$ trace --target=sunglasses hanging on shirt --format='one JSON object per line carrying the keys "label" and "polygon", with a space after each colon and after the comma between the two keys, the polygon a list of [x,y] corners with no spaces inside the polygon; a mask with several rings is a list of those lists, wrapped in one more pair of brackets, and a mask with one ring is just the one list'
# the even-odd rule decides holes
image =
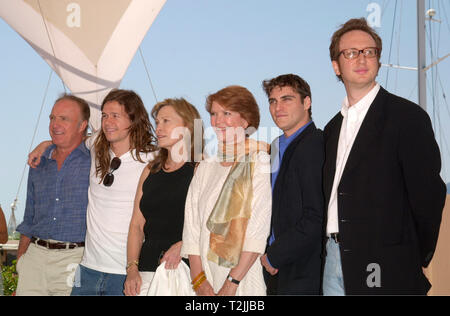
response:
{"label": "sunglasses hanging on shirt", "polygon": [[116,157],[114,157],[111,162],[110,166],[110,170],[106,175],[103,181],[103,183],[106,187],[110,187],[113,183],[114,181],[114,177],[113,172],[119,168],[121,164],[121,162],[120,158]]}

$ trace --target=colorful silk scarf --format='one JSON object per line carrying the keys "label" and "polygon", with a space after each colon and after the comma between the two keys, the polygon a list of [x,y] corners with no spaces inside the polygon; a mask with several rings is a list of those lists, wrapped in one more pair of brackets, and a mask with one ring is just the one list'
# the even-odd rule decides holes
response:
{"label": "colorful silk scarf", "polygon": [[[253,187],[252,183],[256,154],[260,151],[268,152],[269,146],[267,143],[255,141],[251,139],[246,139],[245,143],[228,145],[218,150],[219,154],[226,158],[225,162],[233,162],[232,167],[226,179],[219,196],[207,222],[207,227],[210,231],[210,247],[208,251],[208,260],[214,262],[223,267],[232,268],[238,264],[244,243],[247,226],[252,213],[251,204],[253,197]],[[242,150],[238,150],[238,146],[242,146]]]}

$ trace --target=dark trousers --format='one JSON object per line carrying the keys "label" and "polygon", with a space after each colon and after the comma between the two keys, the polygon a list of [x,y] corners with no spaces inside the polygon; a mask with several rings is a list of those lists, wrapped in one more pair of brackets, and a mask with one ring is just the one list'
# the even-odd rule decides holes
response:
{"label": "dark trousers", "polygon": [[264,269],[263,273],[265,282],[267,289],[267,295],[278,295],[278,274],[277,274],[273,276],[271,275]]}

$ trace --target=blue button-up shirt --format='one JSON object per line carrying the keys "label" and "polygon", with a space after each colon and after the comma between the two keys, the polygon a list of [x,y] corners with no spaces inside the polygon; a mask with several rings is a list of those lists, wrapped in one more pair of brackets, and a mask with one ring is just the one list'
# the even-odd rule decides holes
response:
{"label": "blue button-up shirt", "polygon": [[[279,146],[278,147],[279,151],[278,153],[279,161],[278,159],[279,166],[273,171],[271,175],[272,191],[273,193],[274,186],[280,169],[282,160],[285,152],[286,150],[295,138],[301,134],[312,122],[313,121],[311,121],[306,124],[300,128],[293,134],[291,136],[287,137],[283,134],[278,139]],[[270,245],[275,241],[275,237],[273,231],[269,239],[269,245]]]}
{"label": "blue button-up shirt", "polygon": [[272,172],[271,177],[272,191],[273,193],[274,186],[280,169],[282,160],[285,152],[288,147],[294,139],[304,131],[312,122],[313,121],[311,121],[306,124],[300,128],[293,134],[291,136],[287,137],[283,134],[278,139],[279,146],[278,147],[279,151],[278,153],[279,161],[278,159],[279,166]]}
{"label": "blue button-up shirt", "polygon": [[17,231],[28,237],[37,237],[43,239],[50,239],[67,242],[84,242],[86,232],[86,213],[88,200],[89,175],[91,162],[90,153],[83,141],[65,160],[60,170],[58,172],[57,161],[51,158],[55,145],[49,147],[41,158],[40,165],[35,169],[30,169],[28,178],[26,207],[23,222],[17,227]]}

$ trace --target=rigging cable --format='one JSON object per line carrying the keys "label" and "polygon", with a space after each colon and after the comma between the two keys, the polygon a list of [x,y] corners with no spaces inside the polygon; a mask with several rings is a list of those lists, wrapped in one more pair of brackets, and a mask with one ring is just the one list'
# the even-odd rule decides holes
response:
{"label": "rigging cable", "polygon": [[[438,99],[439,97],[437,90],[439,89],[438,84],[438,80],[440,84],[442,91],[444,101],[446,105],[447,113],[449,113],[448,106],[444,89],[440,75],[439,66],[437,62],[432,69],[431,83],[433,107],[433,115],[435,123],[435,132],[439,138],[439,142],[442,153],[444,151],[444,147],[449,155],[446,157],[450,157],[450,150],[447,139],[444,132],[444,128],[442,124],[440,108],[440,103]],[[431,62],[436,59],[434,57],[439,55],[440,42],[441,38],[441,23],[439,23],[438,36],[435,36],[436,30],[433,31],[431,24],[432,20],[430,18],[429,23],[429,29],[431,58]],[[443,167],[443,173],[446,174],[447,164],[445,159],[442,163]],[[441,12],[440,2],[438,0],[438,11]],[[435,47],[432,47],[434,43]]]}
{"label": "rigging cable", "polygon": [[[397,64],[400,65],[400,52],[401,44],[400,46],[401,40],[401,33],[402,19],[403,5],[403,1],[401,0],[400,3],[400,8],[399,13],[400,11],[400,17],[398,27],[398,31],[397,44]],[[396,76],[395,75],[395,80],[394,91],[398,90],[397,89],[398,83],[399,69],[397,68],[395,72]]]}
{"label": "rigging cable", "polygon": [[445,3],[444,1],[442,8],[443,13],[444,11],[446,25],[447,25],[449,33],[450,33],[450,24],[447,14],[445,7]]}
{"label": "rigging cable", "polygon": [[147,74],[148,79],[150,84],[151,90],[152,88],[153,95],[155,99],[156,103],[158,103],[158,100],[153,86],[152,81],[150,77],[149,71],[147,67],[141,47],[140,45],[139,50],[139,52],[144,65],[145,70]]}
{"label": "rigging cable", "polygon": [[[394,33],[396,17],[397,7],[398,0],[396,0],[395,3],[394,15],[393,20],[391,36],[390,48],[389,51],[388,64],[390,64],[391,55],[393,42]],[[388,67],[387,71],[385,87],[386,89],[388,88],[389,72],[390,68]]]}
{"label": "rigging cable", "polygon": [[[440,69],[438,64],[436,64],[436,83],[437,89],[439,89],[438,84],[439,83],[442,94],[443,103],[439,103],[445,108],[447,113],[449,116],[448,118],[450,119],[450,113],[449,106],[447,102],[445,91],[442,82],[440,74]],[[445,141],[442,143],[442,147],[445,147],[447,151],[447,157],[450,157],[450,148],[449,143],[446,137],[445,130],[441,124],[440,134],[441,132],[441,137]],[[450,26],[448,23],[447,15],[444,9],[444,2],[441,7],[441,1],[438,1],[438,12],[444,12],[446,19],[447,26],[449,26],[449,32],[450,30]],[[439,32],[437,48],[439,55],[441,36],[441,29],[442,23],[439,23]],[[448,166],[446,159],[443,163],[443,168],[445,172]],[[448,173],[443,173],[446,174]]]}
{"label": "rigging cable", "polygon": [[[432,97],[433,115],[433,119],[435,127],[435,133],[438,132],[441,134],[438,125],[440,125],[439,109],[437,109],[436,103],[436,81],[437,79],[436,74],[437,74],[436,70],[437,68],[436,66],[431,68],[431,79],[430,77],[431,85],[431,90],[430,92]],[[433,33],[432,21],[433,20],[429,19],[428,24],[429,25],[428,30],[428,34],[430,50],[430,57],[431,63],[435,58],[436,54],[435,53],[433,40],[436,41],[435,37]],[[428,1],[429,7],[431,7],[431,1]]]}
{"label": "rigging cable", "polygon": [[[38,117],[35,127],[33,135],[28,152],[29,153],[30,153],[36,136],[39,125],[39,123],[41,116],[45,103],[47,96],[49,88],[53,73],[53,69],[50,69],[50,73],[48,79],[44,95]],[[25,173],[27,167],[27,163],[25,163],[22,173],[18,188],[15,199],[13,203],[14,206],[17,202],[20,191],[23,181]]]}
{"label": "rigging cable", "polygon": [[[441,124],[440,132],[441,142],[441,151],[444,151],[444,147],[445,147],[447,152],[447,156],[445,157],[450,157],[450,148],[449,143],[445,135],[447,135],[441,131],[445,130],[444,129]],[[449,119],[450,117],[450,113],[449,106],[447,102],[446,95],[444,91],[444,88],[439,74],[438,72],[438,76],[439,82],[441,86],[443,99],[446,106],[447,113],[449,114]],[[444,174],[448,174],[446,173],[447,167],[447,161],[443,159],[443,162],[442,162]],[[442,137],[444,141],[442,143]]]}

